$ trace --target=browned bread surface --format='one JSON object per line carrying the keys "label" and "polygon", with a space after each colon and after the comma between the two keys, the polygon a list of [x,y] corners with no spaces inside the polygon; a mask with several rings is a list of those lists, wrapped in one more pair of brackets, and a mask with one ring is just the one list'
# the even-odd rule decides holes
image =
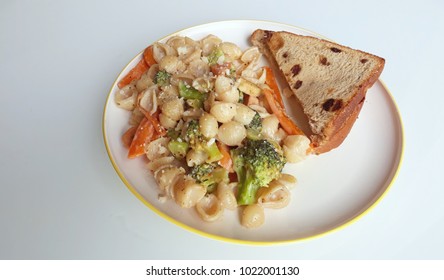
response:
{"label": "browned bread surface", "polygon": [[376,82],[382,71],[385,63],[384,59],[374,55],[347,47],[328,41],[308,36],[298,35],[283,31],[277,32],[262,30],[255,30],[250,39],[253,45],[257,46],[273,65],[279,69],[293,92],[299,101],[308,120],[313,134],[310,136],[315,153],[324,153],[340,145],[348,134],[360,112],[367,90]]}

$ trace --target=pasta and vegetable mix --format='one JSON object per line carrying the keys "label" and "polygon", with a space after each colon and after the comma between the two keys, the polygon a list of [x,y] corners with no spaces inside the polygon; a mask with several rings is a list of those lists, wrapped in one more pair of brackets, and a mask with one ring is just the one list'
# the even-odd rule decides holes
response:
{"label": "pasta and vegetable mix", "polygon": [[117,83],[119,88],[114,97],[118,107],[131,111],[129,128],[122,136],[123,143],[128,149],[128,159],[144,155],[148,160],[147,167],[153,174],[159,188],[159,200],[172,199],[183,208],[194,208],[204,221],[214,221],[220,218],[225,210],[241,209],[241,224],[248,228],[258,227],[264,223],[264,208],[282,208],[289,204],[290,189],[297,181],[292,175],[282,173],[285,163],[301,161],[306,156],[310,141],[286,114],[283,101],[271,68],[259,65],[261,54],[256,46],[243,50],[233,43],[225,42],[213,34],[199,40],[178,36],[171,37],[164,43],[157,42],[145,49],[143,57],[133,69]]}

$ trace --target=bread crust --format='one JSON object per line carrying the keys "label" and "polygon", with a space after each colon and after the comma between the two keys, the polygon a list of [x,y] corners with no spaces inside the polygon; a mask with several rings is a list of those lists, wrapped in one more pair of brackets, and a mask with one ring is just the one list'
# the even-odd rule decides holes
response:
{"label": "bread crust", "polygon": [[[384,59],[361,51],[360,52],[377,58],[379,63],[372,71],[366,80],[362,81],[356,88],[352,94],[352,98],[338,110],[329,123],[323,128],[321,133],[310,135],[312,143],[313,151],[318,154],[327,152],[339,146],[344,140],[350,131],[358,116],[363,104],[367,90],[377,81],[384,67],[385,63]],[[285,74],[279,66],[271,50],[279,50],[282,46],[283,40],[279,33],[285,33],[295,35],[285,31],[277,32],[262,30],[258,29],[251,34],[250,41],[252,44],[258,47],[260,51],[264,54],[273,66],[280,70],[284,78]],[[311,37],[311,38],[352,50],[353,49],[343,46],[321,39]],[[289,87],[292,88],[288,80],[284,79]]]}
{"label": "bread crust", "polygon": [[324,141],[321,143],[323,144],[313,148],[313,152],[316,154],[320,154],[328,152],[342,144],[345,139],[348,135],[355,122],[358,117],[362,107],[364,103],[363,99],[355,108],[353,112],[350,114],[348,119],[342,123],[342,127],[336,131],[336,133],[329,138],[328,141]]}

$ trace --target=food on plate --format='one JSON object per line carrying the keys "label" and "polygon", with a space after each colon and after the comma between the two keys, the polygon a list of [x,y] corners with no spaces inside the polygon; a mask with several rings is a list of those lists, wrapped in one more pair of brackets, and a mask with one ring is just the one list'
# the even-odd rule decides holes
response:
{"label": "food on plate", "polygon": [[[367,90],[376,82],[384,67],[385,60],[377,56],[314,37],[298,35],[283,31],[277,32],[257,29],[250,38],[251,43],[259,49],[282,74],[291,90],[299,101],[308,120],[312,133],[310,138],[314,153],[318,154],[327,152],[339,146],[349,133],[362,108]],[[271,95],[265,90],[265,96],[271,100]],[[287,138],[286,143],[293,141]],[[280,117],[281,124],[285,121]],[[292,144],[285,147],[293,147]],[[269,101],[270,105],[275,103]],[[280,105],[276,102],[276,106]]]}
{"label": "food on plate", "polygon": [[303,160],[310,149],[310,141],[286,113],[280,91],[271,68],[260,65],[261,54],[258,47],[254,46],[243,50],[234,43],[223,41],[212,34],[198,40],[180,36],[172,36],[164,42],[157,42],[145,49],[139,62],[117,84],[119,88],[113,97],[117,106],[130,112],[127,130],[122,132],[122,142],[128,149],[128,158],[144,157],[148,161],[147,165],[158,185],[160,200],[172,199],[182,208],[193,208],[204,221],[212,222],[222,218],[224,211],[241,209],[240,223],[248,228],[259,227],[264,221],[264,208],[278,209],[288,205],[290,198],[290,189],[297,181],[292,175],[282,173],[285,164]]}

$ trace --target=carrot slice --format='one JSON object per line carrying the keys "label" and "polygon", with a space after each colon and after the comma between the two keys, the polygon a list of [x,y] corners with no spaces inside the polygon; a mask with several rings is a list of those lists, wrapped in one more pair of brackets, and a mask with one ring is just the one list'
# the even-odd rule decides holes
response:
{"label": "carrot slice", "polygon": [[122,141],[124,145],[125,148],[129,148],[131,144],[135,134],[137,130],[137,128],[138,127],[134,126],[132,127],[131,127],[124,133],[122,137]]}
{"label": "carrot slice", "polygon": [[155,136],[155,130],[153,125],[151,121],[146,118],[144,118],[138,126],[128,151],[128,158],[134,158],[141,155],[145,153],[145,145],[151,141]]}
{"label": "carrot slice", "polygon": [[146,63],[149,67],[150,67],[155,64],[157,64],[156,60],[154,59],[153,52],[153,46],[151,45],[144,50],[143,56]]}
{"label": "carrot slice", "polygon": [[120,80],[118,84],[118,87],[121,88],[131,83],[132,81],[140,79],[140,78],[145,71],[148,70],[149,66],[147,64],[144,59],[141,59],[136,66],[129,71],[127,75]]}
{"label": "carrot slice", "polygon": [[217,146],[223,157],[222,158],[218,163],[229,172],[233,172],[233,164],[232,159],[230,153],[229,147],[226,145],[218,141],[216,142]]}
{"label": "carrot slice", "polygon": [[166,135],[167,131],[166,130],[160,123],[158,117],[159,114],[157,110],[155,113],[151,114],[143,108],[139,106],[139,109],[144,115],[152,124],[156,132],[158,137],[160,137]]}
{"label": "carrot slice", "polygon": [[279,103],[275,98],[272,90],[268,89],[263,89],[263,92],[266,99],[270,107],[272,112],[275,114],[279,121],[283,129],[290,135],[304,135],[303,131],[291,120]]}
{"label": "carrot slice", "polygon": [[278,86],[276,78],[272,70],[269,66],[264,66],[264,68],[266,72],[266,79],[265,83],[270,87],[273,92],[275,98],[278,102],[281,107],[284,108],[285,108],[283,100]]}
{"label": "carrot slice", "polygon": [[229,62],[225,63],[221,64],[223,65],[215,64],[210,67],[210,71],[215,75],[226,75],[226,71],[231,69],[231,63]]}

